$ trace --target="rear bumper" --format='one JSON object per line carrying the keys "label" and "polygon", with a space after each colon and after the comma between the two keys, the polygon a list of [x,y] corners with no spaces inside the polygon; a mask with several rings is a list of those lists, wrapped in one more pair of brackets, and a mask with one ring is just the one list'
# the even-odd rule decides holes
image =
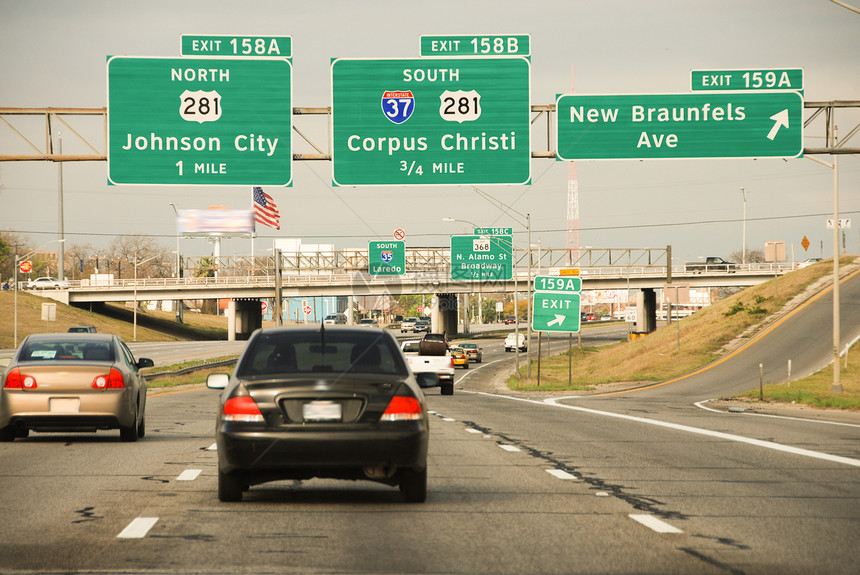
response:
{"label": "rear bumper", "polygon": [[[121,427],[130,427],[134,424],[135,410],[131,388],[116,391],[110,390],[77,395],[73,394],[58,394],[4,390],[0,396],[0,428],[11,425],[24,427],[35,430],[63,430],[79,428],[84,429],[111,429]],[[54,400],[65,400],[66,404],[62,406]],[[78,400],[76,409],[68,406]]]}
{"label": "rear bumper", "polygon": [[391,429],[376,428],[363,430],[306,430],[254,431],[248,428],[237,430],[233,424],[221,424],[216,437],[220,470],[225,473],[238,472],[250,475],[259,474],[286,477],[342,477],[350,471],[361,472],[365,467],[386,464],[418,470],[426,469],[429,433],[426,422],[391,423]]}

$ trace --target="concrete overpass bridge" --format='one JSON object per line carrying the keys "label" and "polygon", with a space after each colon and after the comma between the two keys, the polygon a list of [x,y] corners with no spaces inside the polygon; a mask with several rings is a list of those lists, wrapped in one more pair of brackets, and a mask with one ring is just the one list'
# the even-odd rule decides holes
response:
{"label": "concrete overpass bridge", "polygon": [[204,268],[186,260],[181,277],[146,277],[72,281],[69,289],[44,291],[43,296],[72,305],[112,302],[215,299],[228,300],[228,319],[230,339],[243,339],[262,324],[261,300],[273,300],[276,319],[280,318],[280,304],[283,298],[325,296],[388,296],[434,294],[432,319],[434,331],[457,332],[458,295],[513,294],[527,306],[529,279],[537,275],[558,275],[560,269],[578,269],[583,282],[583,290],[637,290],[637,306],[644,311],[636,331],[651,332],[656,326],[656,292],[668,284],[677,287],[745,287],[763,282],[793,269],[791,264],[739,264],[730,270],[720,267],[688,271],[683,264],[671,266],[671,248],[587,249],[572,257],[569,250],[532,250],[531,262],[526,251],[514,254],[514,274],[510,280],[462,281],[451,280],[450,248],[407,248],[406,274],[398,276],[369,275],[367,249],[304,253],[286,253],[257,257],[208,258]]}

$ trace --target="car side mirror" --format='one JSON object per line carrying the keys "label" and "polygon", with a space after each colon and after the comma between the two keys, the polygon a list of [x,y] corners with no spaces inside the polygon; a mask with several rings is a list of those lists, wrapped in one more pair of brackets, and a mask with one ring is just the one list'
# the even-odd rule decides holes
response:
{"label": "car side mirror", "polygon": [[213,389],[225,389],[229,381],[229,375],[224,373],[214,373],[208,375],[206,383],[208,388]]}
{"label": "car side mirror", "polygon": [[143,357],[145,358],[139,358],[137,362],[137,365],[138,369],[148,368],[150,367],[154,367],[154,362],[152,359]]}

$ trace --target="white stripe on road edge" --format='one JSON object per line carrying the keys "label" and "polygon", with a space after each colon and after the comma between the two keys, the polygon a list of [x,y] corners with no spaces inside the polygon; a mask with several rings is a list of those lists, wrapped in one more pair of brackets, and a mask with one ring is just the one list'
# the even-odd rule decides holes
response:
{"label": "white stripe on road edge", "polygon": [[647,527],[658,533],[666,533],[675,534],[682,533],[681,530],[651,515],[643,514],[630,514],[629,517]]}
{"label": "white stripe on road edge", "polygon": [[545,469],[548,473],[559,479],[566,480],[577,480],[577,477],[563,470],[559,469]]}
{"label": "white stripe on road edge", "polygon": [[191,481],[197,478],[203,470],[195,469],[187,469],[180,474],[177,478],[178,481]]}
{"label": "white stripe on road edge", "polygon": [[518,452],[521,450],[515,446],[507,444],[499,444],[500,447],[504,450],[510,452]]}
{"label": "white stripe on road edge", "polygon": [[117,538],[136,539],[144,538],[148,532],[155,524],[159,518],[155,517],[138,517],[131,522],[124,530],[117,535]]}
{"label": "white stripe on road edge", "polygon": [[[767,414],[752,411],[750,412],[742,412],[741,415],[754,415],[758,417],[784,419],[790,420],[824,424],[860,428],[860,425],[849,423],[798,417]],[[695,406],[701,409],[711,412],[725,415],[727,413],[725,410],[713,409],[704,405],[714,399],[709,399],[694,403]]]}
{"label": "white stripe on road edge", "polygon": [[562,404],[557,402],[571,398],[567,397],[550,398],[540,401],[485,392],[470,392],[475,394],[541,405],[547,405],[587,413],[638,422],[690,433],[698,434],[725,440],[749,444],[755,446],[812,458],[859,467],[860,467],[860,460],[784,445],[778,443],[749,438],[741,436],[678,424],[610,412],[596,410],[584,407]]}
{"label": "white stripe on road edge", "polygon": [[217,449],[217,443],[214,443],[208,447],[207,450],[212,451],[216,451]]}

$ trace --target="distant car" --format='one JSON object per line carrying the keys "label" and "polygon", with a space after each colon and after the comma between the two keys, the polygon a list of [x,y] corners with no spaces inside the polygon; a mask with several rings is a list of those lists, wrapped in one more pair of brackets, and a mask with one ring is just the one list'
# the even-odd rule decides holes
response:
{"label": "distant car", "polygon": [[139,369],[153,366],[153,360],[146,358],[135,359],[126,344],[116,335],[80,333],[32,334],[24,339],[7,368],[0,393],[0,441],[12,441],[17,437],[27,437],[31,430],[49,432],[88,431],[119,429],[122,441],[132,442],[145,436],[146,382]]}
{"label": "distant car", "polygon": [[337,313],[335,314],[330,314],[325,317],[323,321],[324,324],[347,324],[347,316],[342,313]]}
{"label": "distant car", "polygon": [[26,284],[28,289],[68,289],[70,286],[69,282],[53,277],[41,277],[30,281]]}
{"label": "distant car", "polygon": [[431,330],[431,321],[424,319],[426,320],[418,320],[415,324],[413,331],[416,333],[421,332],[429,333]]}
{"label": "distant car", "polygon": [[369,318],[364,318],[366,319],[361,319],[357,325],[359,326],[357,327],[377,327],[378,329],[379,325],[378,323],[375,319]]}
{"label": "distant car", "polygon": [[600,321],[610,321],[612,320],[612,316],[609,314],[604,314],[600,316]]}
{"label": "distant car", "polygon": [[475,343],[461,343],[460,346],[465,350],[469,357],[471,361],[475,361],[477,363],[482,363],[482,348]]}
{"label": "distant car", "polygon": [[413,332],[414,334],[415,329],[415,325],[418,320],[418,317],[406,317],[401,321],[401,325],[400,329],[401,333],[408,332]]}
{"label": "distant car", "polygon": [[805,260],[796,264],[797,269],[804,268],[819,262],[823,261],[822,258],[809,258]]}
{"label": "distant car", "polygon": [[512,316],[507,316],[504,321],[504,325],[508,325],[517,323],[516,318],[517,317],[510,315]]}
{"label": "distant car", "polygon": [[506,352],[510,352],[515,350],[517,347],[521,351],[527,351],[527,342],[524,334],[509,333],[507,336],[504,343]]}
{"label": "distant car", "polygon": [[97,333],[97,330],[95,326],[73,326],[68,329],[67,333]]}
{"label": "distant car", "polygon": [[469,365],[469,358],[467,352],[461,347],[450,347],[450,355],[452,359],[454,366],[459,366],[468,369]]}
{"label": "distant car", "polygon": [[317,326],[266,328],[253,332],[232,374],[220,373],[208,375],[207,387],[222,390],[216,423],[218,467],[218,498],[222,501],[240,501],[248,487],[261,483],[286,479],[305,480],[314,477],[374,481],[399,487],[407,502],[426,501],[429,418],[417,375],[413,375],[391,332],[347,327],[328,328]]}

